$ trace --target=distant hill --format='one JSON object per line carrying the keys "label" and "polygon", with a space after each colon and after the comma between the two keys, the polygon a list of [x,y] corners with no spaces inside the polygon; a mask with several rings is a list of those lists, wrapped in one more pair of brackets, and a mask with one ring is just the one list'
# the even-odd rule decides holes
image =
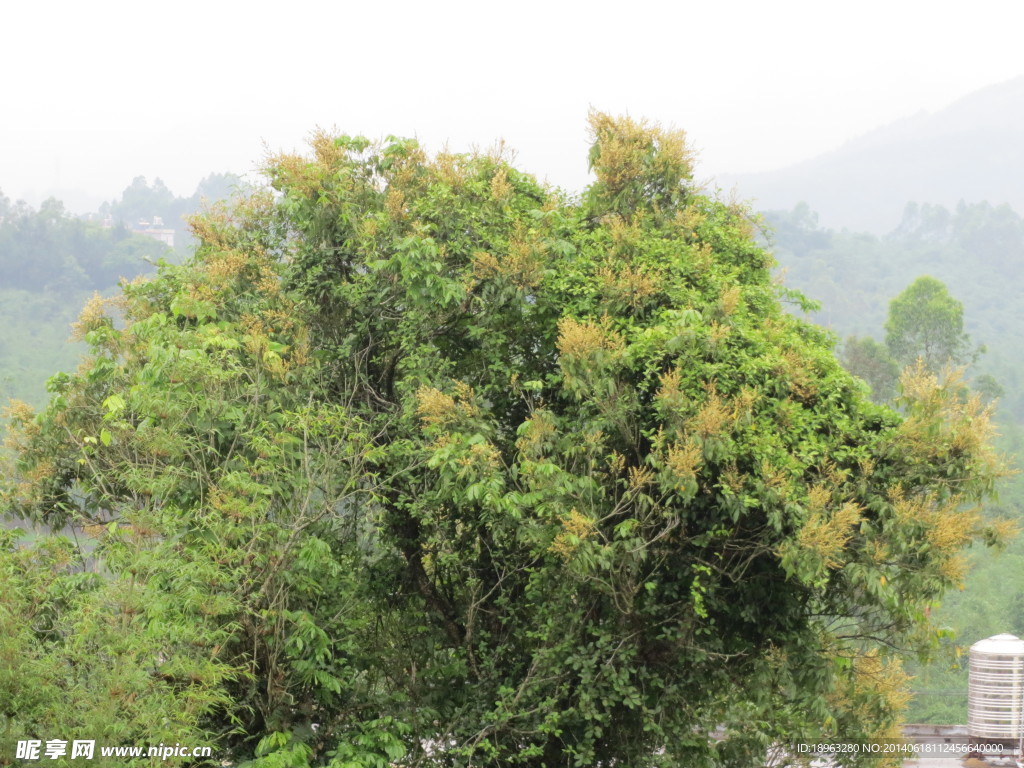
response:
{"label": "distant hill", "polygon": [[757,210],[788,209],[803,200],[819,214],[822,225],[885,233],[897,225],[907,201],[955,206],[959,201],[1009,203],[1016,211],[1024,211],[1024,76],[977,91],[934,113],[923,113],[870,132],[849,142],[837,150],[777,171],[745,175],[723,175],[715,181],[725,189],[736,187],[741,198],[752,199]]}

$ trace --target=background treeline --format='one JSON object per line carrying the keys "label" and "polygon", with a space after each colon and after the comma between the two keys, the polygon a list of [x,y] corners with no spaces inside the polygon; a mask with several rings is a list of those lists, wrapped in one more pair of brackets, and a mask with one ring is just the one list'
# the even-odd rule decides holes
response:
{"label": "background treeline", "polygon": [[[817,215],[806,204],[765,214],[766,236],[784,272],[786,284],[821,304],[811,318],[836,333],[841,360],[865,378],[887,364],[886,325],[892,316],[891,302],[926,274],[944,283],[951,297],[963,304],[963,327],[970,337],[965,379],[986,398],[997,396],[998,448],[1006,454],[1019,457],[1024,446],[1024,368],[1019,353],[1024,337],[1024,308],[1018,299],[1024,289],[1024,220],[1013,208],[982,203],[960,204],[952,209],[937,205],[909,203],[898,226],[885,236],[820,227]],[[915,668],[914,696],[908,716],[911,721],[966,723],[967,651],[972,642],[1004,631],[1024,636],[1024,540],[1018,535],[1001,555],[972,551],[972,569],[963,590],[949,595],[935,613],[951,632],[940,641],[946,651],[929,666]],[[1024,506],[1024,481],[1019,474],[1002,482],[998,501],[985,514],[1019,520]]]}
{"label": "background treeline", "polygon": [[151,184],[142,176],[136,177],[123,192],[119,200],[107,202],[100,206],[99,216],[129,228],[133,227],[140,221],[152,221],[153,217],[160,217],[165,227],[176,229],[175,250],[183,255],[190,253],[195,242],[184,223],[184,219],[200,210],[205,202],[213,202],[227,199],[244,188],[244,183],[239,176],[229,173],[213,173],[200,181],[194,193],[187,197],[176,197],[158,177]]}
{"label": "background treeline", "polygon": [[[80,348],[67,342],[68,328],[91,292],[110,293],[120,280],[151,272],[158,260],[178,261],[190,250],[193,241],[183,218],[201,209],[204,201],[226,199],[242,182],[233,174],[210,174],[188,197],[177,197],[158,179],[151,183],[138,176],[117,200],[105,203],[94,216],[74,217],[56,198],[45,201],[36,209],[21,201],[12,201],[0,191],[0,398],[16,397],[37,405],[45,399],[44,380],[56,370],[74,369]],[[176,230],[174,250],[150,236],[132,232],[141,219],[150,222],[161,217],[164,227]]]}
{"label": "background treeline", "polygon": [[155,260],[166,254],[167,248],[152,237],[134,233],[122,223],[107,227],[69,215],[60,201],[52,199],[45,201],[37,211],[23,203],[12,205],[4,198],[0,198],[0,284],[4,288],[63,295],[89,289],[103,290],[116,284],[119,277],[134,274],[147,267],[147,261]]}
{"label": "background treeline", "polygon": [[96,215],[75,218],[55,199],[45,200],[37,210],[22,201],[14,203],[0,192],[0,287],[56,293],[86,289],[103,290],[116,284],[120,277],[131,276],[151,268],[150,263],[169,254],[163,244],[151,237],[133,232],[141,222],[151,223],[157,218],[162,219],[163,227],[175,230],[175,252],[188,253],[192,243],[184,218],[200,210],[204,200],[213,201],[228,198],[240,184],[240,178],[231,174],[212,174],[203,180],[190,197],[176,197],[159,178],[150,184],[144,177],[136,177],[118,200],[104,203]]}

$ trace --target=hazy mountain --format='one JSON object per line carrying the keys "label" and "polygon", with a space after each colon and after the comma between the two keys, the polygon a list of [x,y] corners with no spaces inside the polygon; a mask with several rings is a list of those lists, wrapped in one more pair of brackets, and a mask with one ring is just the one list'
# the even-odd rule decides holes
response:
{"label": "hazy mountain", "polygon": [[961,200],[972,202],[1008,203],[1020,212],[1024,207],[1024,76],[977,91],[934,113],[923,113],[870,132],[849,142],[837,150],[780,170],[755,174],[721,176],[716,181],[724,188],[736,187],[741,198],[752,199],[758,210],[788,209],[802,200],[819,213],[822,225],[883,232],[895,228],[908,201],[954,206]]}

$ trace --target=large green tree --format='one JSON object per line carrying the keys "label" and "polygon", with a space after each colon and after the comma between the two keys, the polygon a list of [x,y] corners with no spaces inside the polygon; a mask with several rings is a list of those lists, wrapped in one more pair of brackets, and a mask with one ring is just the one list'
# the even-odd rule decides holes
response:
{"label": "large green tree", "polygon": [[[546,188],[496,155],[426,155],[414,141],[317,136],[311,156],[274,156],[266,169],[274,190],[195,219],[196,258],[126,290],[117,314],[91,305],[78,326],[93,352],[78,374],[53,379],[54,400],[40,417],[18,408],[12,415],[15,456],[6,494],[8,512],[58,527],[69,522],[91,534],[96,545],[4,552],[0,618],[18,615],[44,587],[43,618],[6,635],[1,648],[27,675],[0,679],[17,707],[7,734],[94,728],[140,742],[159,721],[161,741],[216,741],[220,758],[274,766],[749,765],[786,740],[885,735],[899,719],[901,672],[886,648],[928,646],[928,607],[962,576],[961,549],[984,531],[968,505],[988,494],[1000,467],[986,445],[986,413],[921,367],[902,380],[904,417],[871,403],[836,361],[828,334],[782,311],[768,255],[754,244],[745,212],[698,193],[683,134],[594,113],[591,164],[597,179],[579,200]],[[75,571],[91,564],[103,577],[82,579]]]}
{"label": "large green tree", "polygon": [[972,353],[969,337],[963,330],[963,305],[949,294],[945,284],[931,276],[920,276],[890,303],[889,314],[886,324],[886,344],[894,359],[902,366],[912,365],[919,357],[929,370],[937,371],[946,366],[959,366],[971,361]]}

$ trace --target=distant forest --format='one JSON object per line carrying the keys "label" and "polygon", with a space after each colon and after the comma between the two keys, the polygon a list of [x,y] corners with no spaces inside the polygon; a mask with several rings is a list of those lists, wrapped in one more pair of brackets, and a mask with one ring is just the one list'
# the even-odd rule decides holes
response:
{"label": "distant forest", "polygon": [[[57,370],[73,369],[80,349],[68,341],[68,328],[91,292],[109,294],[121,280],[152,272],[160,259],[181,261],[193,245],[184,217],[199,211],[204,202],[225,199],[241,188],[241,179],[233,174],[211,174],[200,182],[192,196],[176,197],[159,178],[150,183],[143,177],[136,177],[117,200],[105,202],[95,214],[78,218],[67,211],[61,201],[50,198],[36,209],[21,201],[14,202],[0,192],[0,397],[17,398],[38,405],[45,400],[44,379]],[[151,236],[135,232],[141,221],[162,220],[164,228],[176,230],[174,249]]]}

